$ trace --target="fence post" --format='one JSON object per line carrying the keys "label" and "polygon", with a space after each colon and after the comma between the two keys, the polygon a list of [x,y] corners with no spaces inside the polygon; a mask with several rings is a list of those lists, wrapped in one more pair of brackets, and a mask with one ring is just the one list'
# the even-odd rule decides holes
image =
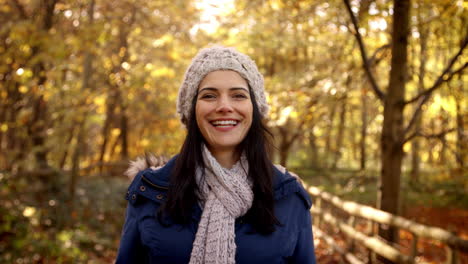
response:
{"label": "fence post", "polygon": [[457,250],[453,249],[452,247],[447,245],[446,247],[447,257],[446,263],[449,264],[458,264],[458,254]]}
{"label": "fence post", "polygon": [[[367,232],[369,236],[374,236],[375,232],[373,231],[375,230],[374,225],[375,225],[374,221],[370,220],[368,220],[367,223]],[[367,249],[368,257],[368,264],[370,264],[374,263],[375,255],[375,254],[371,249]]]}
{"label": "fence post", "polygon": [[322,213],[321,205],[322,201],[320,197],[321,196],[316,196],[316,202],[313,204],[316,206],[320,213],[318,214],[317,215],[317,223],[316,227],[320,229],[321,220],[321,216],[323,212]]}
{"label": "fence post", "polygon": [[[356,223],[356,217],[352,215],[351,215],[349,219],[348,218],[348,223],[355,231]],[[350,252],[354,252],[355,244],[355,243],[354,239],[350,238],[349,239],[349,250]]]}
{"label": "fence post", "polygon": [[411,247],[411,253],[410,257],[411,257],[413,263],[415,263],[415,258],[417,257],[418,251],[417,247],[418,241],[418,237],[415,233],[411,233],[413,238],[412,240]]}

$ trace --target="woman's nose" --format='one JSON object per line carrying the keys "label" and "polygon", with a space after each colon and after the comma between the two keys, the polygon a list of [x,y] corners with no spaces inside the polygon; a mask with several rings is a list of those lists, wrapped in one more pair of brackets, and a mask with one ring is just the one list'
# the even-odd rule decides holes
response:
{"label": "woman's nose", "polygon": [[216,110],[218,112],[229,112],[233,111],[232,105],[228,97],[222,96],[219,99],[218,104]]}

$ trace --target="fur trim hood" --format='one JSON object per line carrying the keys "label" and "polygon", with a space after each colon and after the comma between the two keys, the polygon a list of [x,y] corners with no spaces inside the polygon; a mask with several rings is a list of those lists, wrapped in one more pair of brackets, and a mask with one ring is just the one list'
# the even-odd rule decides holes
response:
{"label": "fur trim hood", "polygon": [[130,165],[128,169],[126,170],[124,174],[132,181],[139,172],[149,168],[153,170],[157,170],[163,166],[167,163],[169,159],[165,156],[161,156],[157,157],[157,156],[151,153],[146,153],[144,157],[137,157],[137,159],[133,161],[130,161]]}

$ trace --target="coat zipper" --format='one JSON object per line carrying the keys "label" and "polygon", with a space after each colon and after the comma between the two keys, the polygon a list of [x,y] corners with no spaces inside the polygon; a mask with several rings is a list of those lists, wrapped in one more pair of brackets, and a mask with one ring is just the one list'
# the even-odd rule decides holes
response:
{"label": "coat zipper", "polygon": [[164,190],[168,190],[170,188],[158,185],[155,184],[150,181],[142,175],[142,180],[143,180],[150,185],[156,188]]}

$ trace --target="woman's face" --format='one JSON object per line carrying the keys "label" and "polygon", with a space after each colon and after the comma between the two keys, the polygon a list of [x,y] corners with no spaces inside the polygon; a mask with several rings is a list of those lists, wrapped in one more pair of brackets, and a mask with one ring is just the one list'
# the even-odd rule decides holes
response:
{"label": "woman's face", "polygon": [[252,123],[253,107],[251,100],[247,81],[234,71],[226,70],[224,71],[214,71],[206,75],[199,85],[195,112],[198,126],[207,144],[210,151],[234,151],[237,146],[242,142],[250,128]]}

